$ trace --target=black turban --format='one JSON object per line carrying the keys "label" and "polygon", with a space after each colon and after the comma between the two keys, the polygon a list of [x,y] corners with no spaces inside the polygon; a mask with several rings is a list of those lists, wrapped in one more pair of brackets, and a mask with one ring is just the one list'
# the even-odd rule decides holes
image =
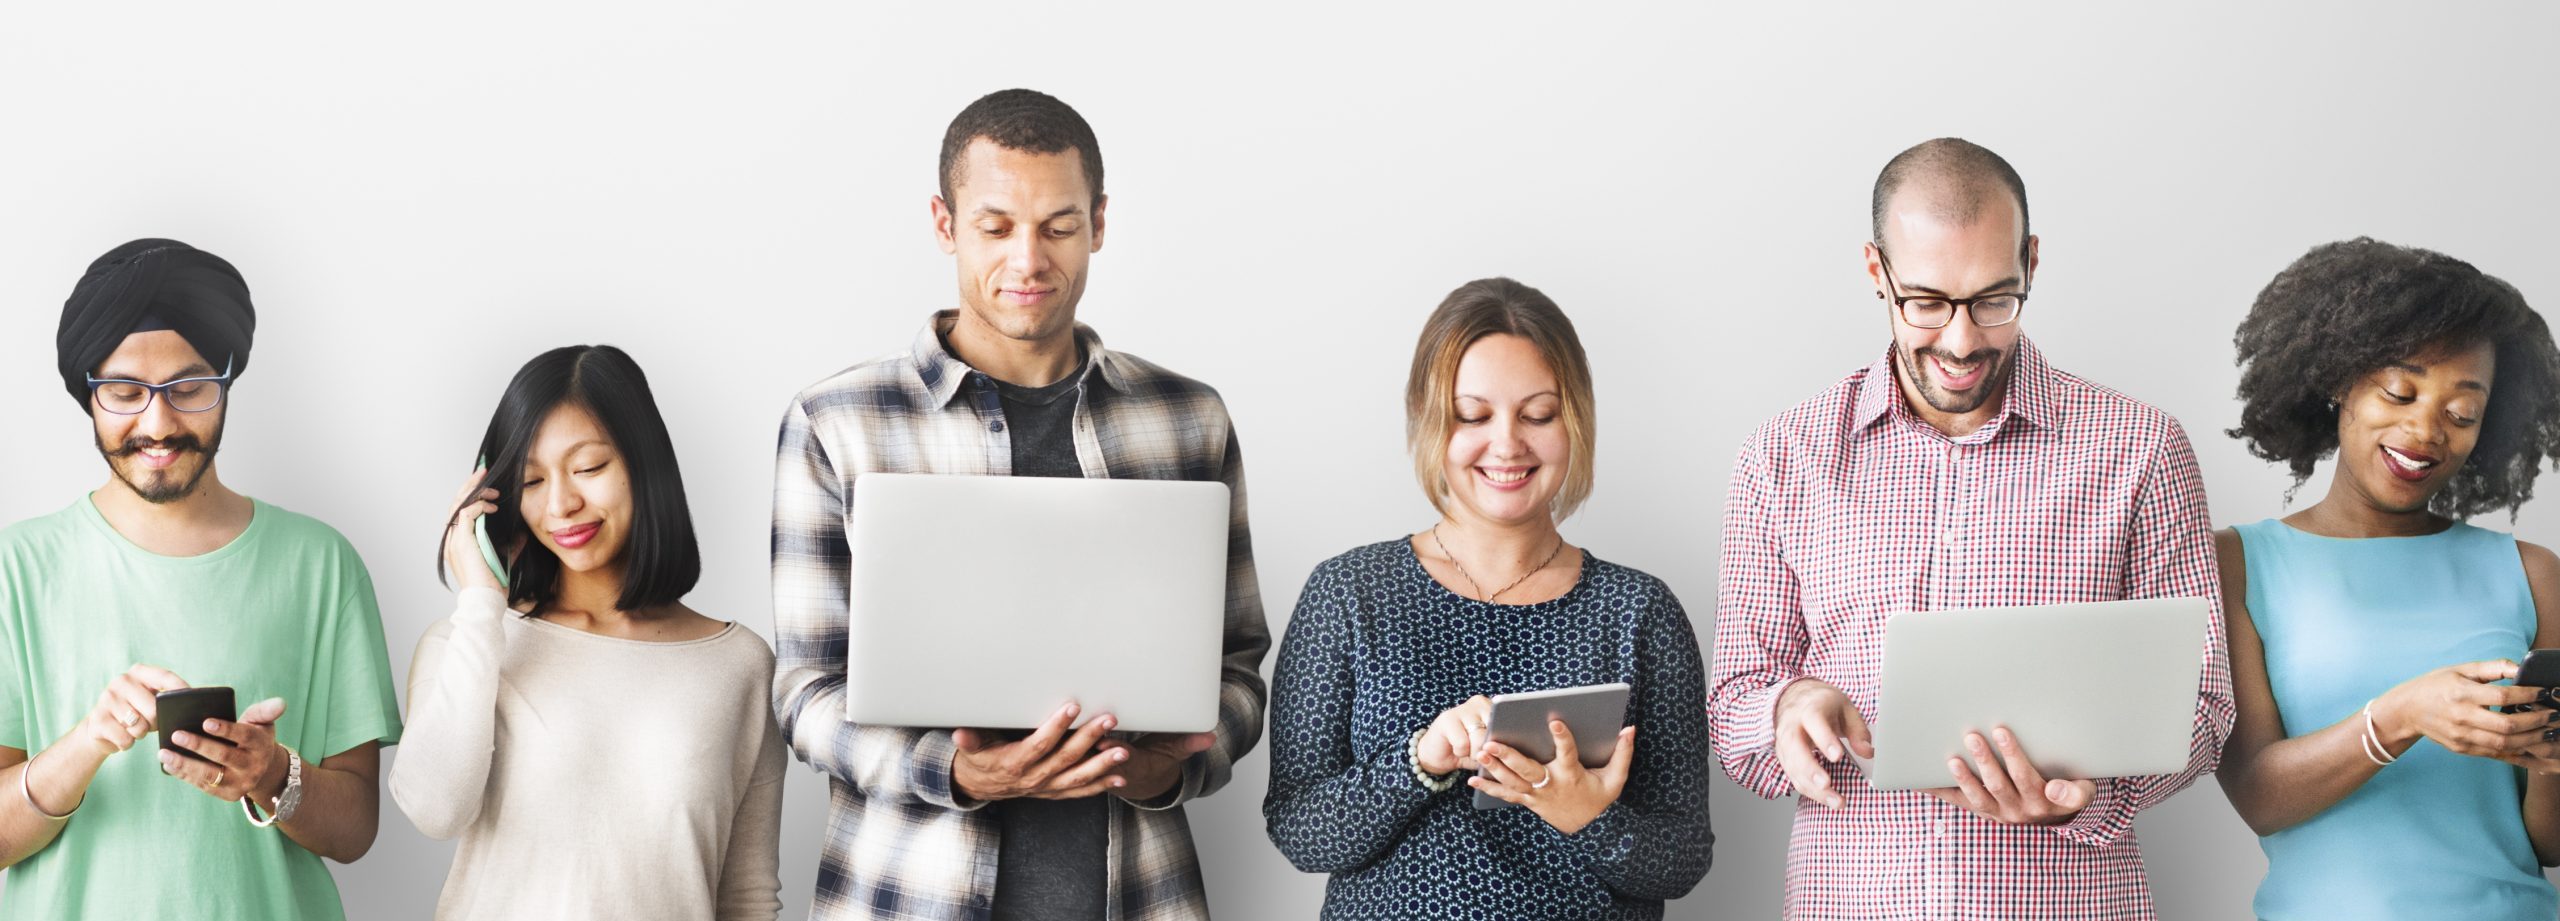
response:
{"label": "black turban", "polygon": [[170,239],[140,239],[118,246],[92,263],[65,304],[56,335],[58,367],[68,393],[86,410],[91,399],[87,378],[131,333],[164,328],[178,333],[218,372],[227,365],[235,377],[247,367],[256,318],[245,282],[237,270],[222,258]]}

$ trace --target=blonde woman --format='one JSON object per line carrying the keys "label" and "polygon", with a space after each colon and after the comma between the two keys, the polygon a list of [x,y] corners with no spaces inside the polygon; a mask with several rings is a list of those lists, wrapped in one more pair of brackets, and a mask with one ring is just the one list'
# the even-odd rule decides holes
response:
{"label": "blonde woman", "polygon": [[[1271,789],[1264,805],[1270,837],[1301,871],[1331,873],[1323,915],[1327,919],[1533,918],[1651,919],[1700,880],[1710,864],[1703,681],[1699,648],[1681,605],[1658,579],[1600,559],[1562,539],[1557,525],[1591,493],[1595,411],[1587,362],[1570,322],[1544,294],[1505,277],[1470,282],[1449,295],[1425,325],[1408,382],[1406,420],[1417,473],[1440,519],[1419,532],[1347,551],[1315,569],[1289,623],[1273,684]],[[1559,753],[1543,764],[1484,736],[1490,695],[1612,682],[1632,685],[1627,721],[1605,766],[1586,770],[1561,723],[1551,723]],[[1480,811],[1470,804],[1476,790],[1526,808]]]}

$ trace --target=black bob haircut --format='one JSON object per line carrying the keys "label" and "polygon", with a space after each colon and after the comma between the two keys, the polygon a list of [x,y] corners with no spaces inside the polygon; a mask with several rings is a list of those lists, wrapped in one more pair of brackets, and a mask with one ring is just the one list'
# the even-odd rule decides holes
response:
{"label": "black bob haircut", "polygon": [[702,563],[672,442],[642,369],[625,352],[610,345],[575,345],[548,350],[526,363],[509,383],[478,448],[488,467],[480,487],[499,491],[498,512],[487,517],[491,542],[500,548],[521,546],[509,567],[509,604],[539,607],[557,600],[561,563],[534,535],[518,510],[526,459],[541,423],[557,407],[578,406],[592,414],[619,453],[629,480],[632,506],[630,533],[621,555],[624,571],[617,607],[628,612],[675,603],[696,586]]}
{"label": "black bob haircut", "polygon": [[1078,153],[1084,176],[1088,182],[1092,207],[1098,207],[1104,196],[1103,160],[1092,128],[1076,110],[1051,95],[1028,89],[1006,89],[981,97],[962,110],[947,127],[939,158],[939,191],[946,205],[956,211],[958,204],[954,198],[967,146],[974,140],[983,137],[1003,149],[1039,154],[1053,154],[1072,149]]}
{"label": "black bob haircut", "polygon": [[2504,507],[2513,515],[2529,497],[2543,459],[2560,456],[2560,354],[2547,325],[2513,286],[2441,253],[2359,238],[2315,247],[2281,272],[2262,290],[2235,334],[2243,408],[2240,426],[2226,430],[2262,459],[2287,464],[2298,488],[2339,444],[2337,402],[2364,376],[2434,349],[2488,343],[2495,349],[2495,375],[2477,443],[2464,465],[2429,503],[2429,511],[2459,520]]}

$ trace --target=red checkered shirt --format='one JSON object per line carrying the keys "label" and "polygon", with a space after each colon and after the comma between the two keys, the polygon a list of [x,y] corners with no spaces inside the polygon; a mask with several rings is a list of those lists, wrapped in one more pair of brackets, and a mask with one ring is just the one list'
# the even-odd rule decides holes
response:
{"label": "red checkered shirt", "polygon": [[2212,771],[2235,716],[2206,502],[2191,445],[2173,417],[2130,398],[2054,369],[2022,338],[2003,409],[1978,431],[1950,440],[1911,413],[1896,383],[1889,354],[1757,429],[1739,452],[1727,499],[1709,707],[1712,743],[1727,774],[1767,799],[1795,794],[1774,752],[1772,714],[1777,695],[1797,678],[1817,678],[1842,690],[1871,722],[1879,719],[1878,682],[1886,620],[1899,612],[2167,597],[2213,598],[2188,765],[2179,774],[2100,780],[2093,804],[2065,826],[2027,827],[1996,824],[1917,791],[1874,791],[1850,759],[1829,768],[1846,806],[1835,810],[1799,797],[1788,862],[1784,912],[1800,919],[2150,919],[2156,916],[2133,830],[2134,816]]}

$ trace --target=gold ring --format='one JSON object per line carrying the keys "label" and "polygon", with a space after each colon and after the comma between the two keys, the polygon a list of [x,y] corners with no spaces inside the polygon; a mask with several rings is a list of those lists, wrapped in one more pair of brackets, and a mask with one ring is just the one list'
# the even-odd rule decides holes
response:
{"label": "gold ring", "polygon": [[212,781],[211,786],[220,787],[224,779],[227,775],[227,770],[218,770],[216,778]]}

